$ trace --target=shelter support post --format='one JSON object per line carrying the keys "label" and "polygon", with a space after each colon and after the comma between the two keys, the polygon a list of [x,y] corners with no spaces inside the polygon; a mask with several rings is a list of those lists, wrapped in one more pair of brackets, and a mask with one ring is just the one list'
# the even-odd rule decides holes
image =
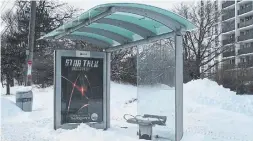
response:
{"label": "shelter support post", "polygon": [[175,139],[176,141],[180,141],[182,139],[183,135],[183,47],[182,34],[179,32],[177,32],[175,36],[175,45],[176,53],[175,51],[176,61],[176,71],[175,69],[176,75],[176,83],[175,100],[175,127],[176,125],[175,130],[176,130]]}
{"label": "shelter support post", "polygon": [[111,74],[111,54],[112,53],[108,52],[106,54],[106,74],[107,72],[106,79],[106,100],[107,98],[106,102],[107,100],[106,105],[106,129],[110,128],[110,84],[111,78],[110,80]]}

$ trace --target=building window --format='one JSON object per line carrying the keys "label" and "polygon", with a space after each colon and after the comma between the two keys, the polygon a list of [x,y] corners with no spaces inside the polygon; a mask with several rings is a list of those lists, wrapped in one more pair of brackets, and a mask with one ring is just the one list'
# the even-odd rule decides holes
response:
{"label": "building window", "polygon": [[204,72],[204,68],[201,68],[201,72]]}
{"label": "building window", "polygon": [[235,59],[233,59],[232,62],[232,64],[235,64]]}
{"label": "building window", "polygon": [[232,39],[236,36],[233,34],[234,35],[230,35],[229,38]]}
{"label": "building window", "polygon": [[240,58],[240,62],[245,63],[246,62],[246,58]]}
{"label": "building window", "polygon": [[212,36],[211,35],[211,30],[212,29],[208,30],[208,37]]}
{"label": "building window", "polygon": [[219,18],[217,11],[215,14],[215,22],[218,22],[218,16]]}
{"label": "building window", "polygon": [[251,3],[247,3],[249,4],[245,4],[245,8],[250,7]]}
{"label": "building window", "polygon": [[231,52],[234,52],[235,50],[234,46],[231,47]]}
{"label": "building window", "polygon": [[216,23],[215,28],[215,34],[218,34],[218,25]]}
{"label": "building window", "polygon": [[218,5],[217,0],[215,0],[215,8],[216,12],[218,9]]}
{"label": "building window", "polygon": [[235,59],[231,59],[233,60],[229,60],[229,64],[235,64]]}
{"label": "building window", "polygon": [[249,16],[244,19],[247,21],[252,19],[252,16]]}
{"label": "building window", "polygon": [[241,49],[244,49],[246,47],[244,46],[246,45],[242,44],[240,45]]}
{"label": "building window", "polygon": [[250,47],[250,43],[246,43],[245,45],[245,49],[246,48]]}
{"label": "building window", "polygon": [[216,36],[215,41],[215,46],[218,47],[218,38]]}
{"label": "building window", "polygon": [[249,34],[249,32],[251,31],[247,30],[245,31],[245,35],[248,34]]}

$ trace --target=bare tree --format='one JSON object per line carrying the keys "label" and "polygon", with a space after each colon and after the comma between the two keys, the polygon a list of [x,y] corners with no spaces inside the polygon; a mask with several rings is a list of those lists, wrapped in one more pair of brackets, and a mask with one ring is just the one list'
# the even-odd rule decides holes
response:
{"label": "bare tree", "polygon": [[253,94],[253,85],[252,81],[253,77],[253,68],[251,67],[253,63],[253,62],[248,61],[250,62],[244,63],[239,63],[237,67],[236,67],[233,65],[225,63],[224,62],[223,67],[219,68],[215,74],[215,81],[222,85],[224,86],[222,87],[228,88],[233,91],[236,91],[238,95],[239,94]]}
{"label": "bare tree", "polygon": [[168,85],[173,87],[174,86],[175,66],[175,51],[174,40],[170,38],[166,39],[160,40],[154,42],[138,46],[138,50],[137,62],[138,66],[137,71],[137,77],[138,85],[152,85],[163,84]]}
{"label": "bare tree", "polygon": [[4,80],[6,80],[6,94],[9,95],[10,93],[10,86],[13,86],[14,84],[13,78],[16,73],[17,72],[12,70],[18,70],[19,66],[20,65],[16,64],[22,60],[22,58],[19,58],[22,53],[22,52],[18,46],[17,39],[18,37],[16,32],[17,26],[17,17],[13,11],[11,10],[7,10],[7,11],[1,14],[1,18],[5,23],[7,26],[5,30],[1,33],[1,58],[2,56],[1,63],[1,77],[2,87],[3,85]]}
{"label": "bare tree", "polygon": [[[11,83],[14,78],[20,82],[22,81],[25,75],[24,70],[26,66],[26,55],[25,53],[28,42],[28,33],[30,10],[30,6],[29,1],[16,1],[15,3],[16,5],[15,10],[8,11],[5,13],[1,14],[1,17],[7,26],[8,27],[1,36],[2,36],[1,41],[2,46],[1,57],[2,55],[1,66],[1,71],[2,81],[6,80],[7,86],[7,92],[9,95],[9,87]],[[54,1],[37,1],[36,12],[36,17],[35,38],[37,39],[45,33],[47,33],[62,25],[63,22],[71,19],[77,13],[81,10],[72,7],[64,3],[53,0]],[[37,65],[33,65],[33,75],[40,74],[37,80],[34,78],[35,84],[40,84],[44,86],[52,84],[53,74],[53,50],[59,48],[74,48],[74,42],[64,41],[59,43],[36,40],[34,50],[34,63]]]}
{"label": "bare tree", "polygon": [[[197,26],[196,30],[192,31],[187,31],[183,39],[184,51],[185,67],[193,79],[197,79],[217,65],[220,62],[214,62],[215,58],[225,51],[226,49],[219,40],[219,37],[221,34],[223,32],[218,30],[218,19],[222,13],[218,9],[217,2],[209,0],[205,1],[201,0],[195,5],[189,5],[182,3],[177,7],[173,10],[180,15],[193,22]],[[201,67],[207,65],[208,67],[200,72]]]}

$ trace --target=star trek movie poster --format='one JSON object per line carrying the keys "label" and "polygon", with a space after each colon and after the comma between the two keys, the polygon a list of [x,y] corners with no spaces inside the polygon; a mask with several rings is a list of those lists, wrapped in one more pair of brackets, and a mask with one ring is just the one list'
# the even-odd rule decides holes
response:
{"label": "star trek movie poster", "polygon": [[103,59],[97,58],[72,57],[63,57],[62,55],[61,62],[61,93],[61,105],[62,109],[61,110],[62,118],[61,120],[62,124],[67,123],[76,123],[99,122],[103,121],[103,64]]}

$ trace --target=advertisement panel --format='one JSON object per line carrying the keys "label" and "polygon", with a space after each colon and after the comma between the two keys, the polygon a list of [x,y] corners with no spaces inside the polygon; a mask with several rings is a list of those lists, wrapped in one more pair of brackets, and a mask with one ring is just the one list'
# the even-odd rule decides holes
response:
{"label": "advertisement panel", "polygon": [[60,127],[65,124],[95,123],[101,124],[99,128],[103,128],[105,123],[106,117],[106,93],[106,84],[105,86],[106,78],[105,74],[106,69],[105,60],[105,54],[101,52],[89,52],[83,51],[59,50],[55,52],[55,127],[56,129]]}
{"label": "advertisement panel", "polygon": [[61,105],[62,123],[72,123],[95,122],[103,122],[103,59],[99,58],[95,58],[73,57],[61,57],[61,64],[62,68],[61,69],[62,74],[61,78],[62,84],[61,90],[62,89]]}

